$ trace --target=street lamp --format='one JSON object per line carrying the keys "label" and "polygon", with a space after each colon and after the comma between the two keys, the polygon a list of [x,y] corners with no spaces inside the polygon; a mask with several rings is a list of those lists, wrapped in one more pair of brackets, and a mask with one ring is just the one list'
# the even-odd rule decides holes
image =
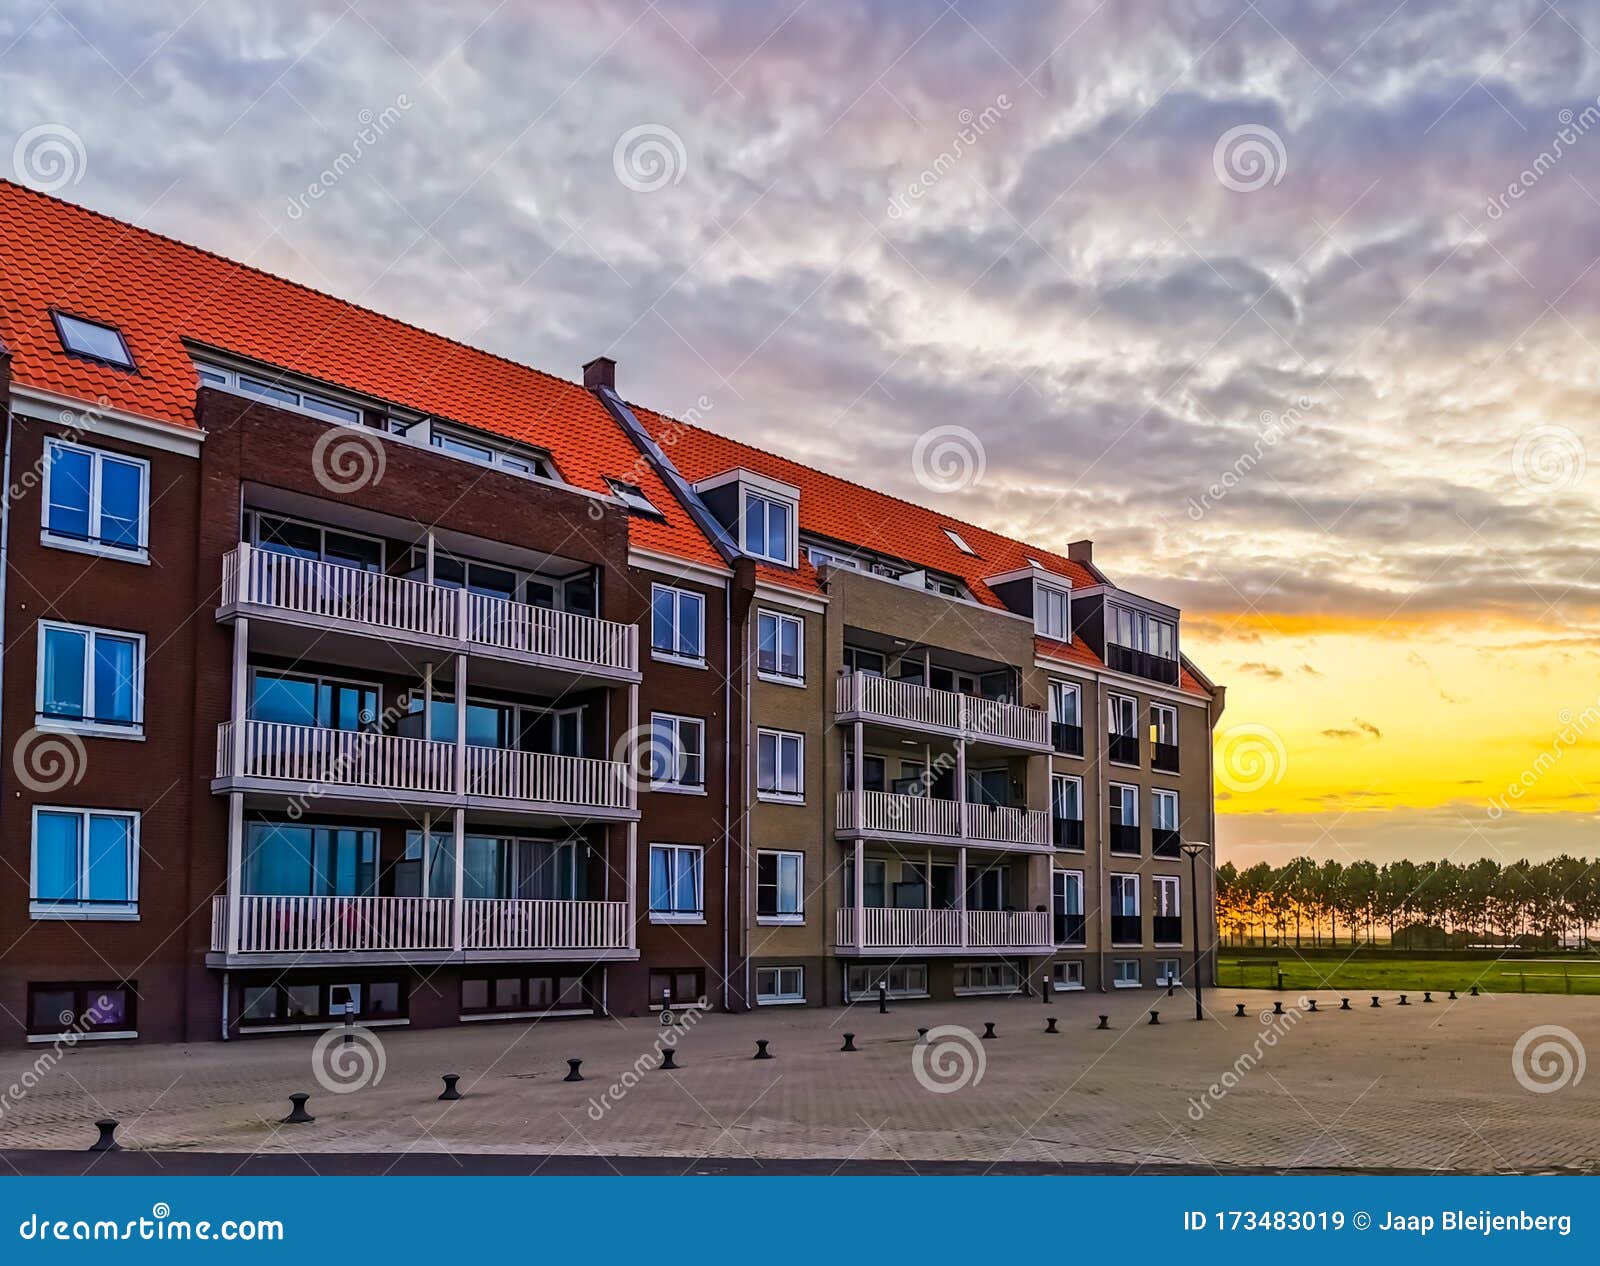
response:
{"label": "street lamp", "polygon": [[1195,1020],[1203,1020],[1201,954],[1198,883],[1197,878],[1197,860],[1206,850],[1209,845],[1199,842],[1186,842],[1181,845],[1181,851],[1190,859],[1192,900],[1194,907],[1194,959],[1193,966],[1194,976]]}

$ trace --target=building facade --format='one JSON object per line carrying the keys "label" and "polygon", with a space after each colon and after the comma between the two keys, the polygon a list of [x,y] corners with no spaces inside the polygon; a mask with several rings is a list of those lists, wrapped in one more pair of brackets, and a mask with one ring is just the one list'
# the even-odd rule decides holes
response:
{"label": "building facade", "polygon": [[1208,968],[1212,861],[1181,850],[1214,839],[1209,740],[1224,698],[1180,653],[1178,611],[1113,585],[1082,541],[1062,555],[1016,542],[626,403],[605,357],[585,366],[582,384],[537,372],[1,181],[0,230],[11,266],[0,283],[0,383],[7,414],[0,740],[6,751],[0,856],[14,879],[0,908],[0,1040],[199,1040],[318,1029],[352,1011],[364,1025],[417,1027],[702,1006],[727,1010],[1037,989],[1149,988]]}

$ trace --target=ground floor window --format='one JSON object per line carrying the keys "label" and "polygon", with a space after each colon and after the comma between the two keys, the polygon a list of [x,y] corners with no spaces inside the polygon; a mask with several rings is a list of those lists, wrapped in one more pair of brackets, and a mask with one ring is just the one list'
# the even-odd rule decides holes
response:
{"label": "ground floor window", "polygon": [[1156,960],[1156,984],[1160,986],[1175,985],[1181,983],[1181,961],[1177,958],[1162,958]]}
{"label": "ground floor window", "polygon": [[757,1000],[760,1004],[805,1002],[804,977],[804,968],[800,966],[782,966],[778,967],[760,967],[756,968]]}
{"label": "ground floor window", "polygon": [[461,1012],[462,1016],[551,1011],[589,1010],[581,975],[550,973],[529,974],[526,970],[463,978],[461,985]]}
{"label": "ground floor window", "polygon": [[241,1006],[239,1020],[241,1027],[313,1024],[338,1022],[345,1019],[345,1002],[354,1003],[354,1018],[362,1022],[402,1019],[406,1016],[407,991],[399,980],[353,981],[301,981],[280,979],[270,981],[246,983],[241,987]]}
{"label": "ground floor window", "polygon": [[983,963],[958,963],[955,968],[955,992],[960,993],[1012,993],[1020,989],[1022,982],[1021,974],[1013,963],[1005,962],[987,962]]}
{"label": "ground floor window", "polygon": [[880,981],[886,982],[891,997],[920,997],[928,994],[927,964],[894,964],[879,966],[868,964],[857,964],[849,967],[847,974],[847,992],[851,1000],[876,996]]}
{"label": "ground floor window", "polygon": [[1069,960],[1055,963],[1053,967],[1053,984],[1057,990],[1080,990],[1084,988],[1083,978],[1084,964],[1082,960]]}
{"label": "ground floor window", "polygon": [[1140,987],[1142,983],[1141,974],[1141,965],[1139,959],[1118,959],[1113,962],[1113,983],[1116,988],[1129,988]]}
{"label": "ground floor window", "polygon": [[679,969],[651,970],[649,977],[649,997],[651,1007],[660,1007],[664,1002],[673,1006],[697,1005],[705,1002],[704,975],[702,968],[685,968]]}
{"label": "ground floor window", "polygon": [[52,983],[41,982],[28,985],[28,1031],[31,1036],[55,1036],[72,1030],[79,1033],[112,1032],[132,1033],[136,1028],[137,986],[131,982]]}

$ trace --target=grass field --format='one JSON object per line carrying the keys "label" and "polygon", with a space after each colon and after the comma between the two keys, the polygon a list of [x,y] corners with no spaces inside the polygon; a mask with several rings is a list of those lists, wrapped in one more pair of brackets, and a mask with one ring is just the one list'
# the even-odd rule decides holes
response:
{"label": "grass field", "polygon": [[1600,995],[1600,959],[1499,959],[1489,956],[1431,959],[1370,959],[1351,955],[1349,951],[1284,951],[1277,958],[1277,967],[1270,966],[1271,957],[1218,955],[1218,985],[1230,987],[1277,988],[1277,972],[1282,970],[1286,992],[1325,989],[1349,991],[1465,990],[1473,983],[1486,992],[1565,993]]}

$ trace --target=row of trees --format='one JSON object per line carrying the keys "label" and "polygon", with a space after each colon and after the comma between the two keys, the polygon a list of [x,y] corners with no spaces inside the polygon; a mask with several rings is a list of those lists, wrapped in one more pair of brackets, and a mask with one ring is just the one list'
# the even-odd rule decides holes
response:
{"label": "row of trees", "polygon": [[1276,868],[1262,862],[1241,871],[1228,862],[1217,869],[1219,935],[1225,945],[1289,943],[1300,946],[1376,943],[1379,927],[1387,929],[1389,941],[1418,941],[1423,934],[1444,935],[1453,944],[1521,941],[1555,945],[1586,936],[1591,925],[1600,922],[1600,863],[1563,856],[1540,864],[1522,860],[1504,865],[1487,857],[1469,863],[1396,861],[1380,866],[1370,861],[1341,862],[1296,858]]}

